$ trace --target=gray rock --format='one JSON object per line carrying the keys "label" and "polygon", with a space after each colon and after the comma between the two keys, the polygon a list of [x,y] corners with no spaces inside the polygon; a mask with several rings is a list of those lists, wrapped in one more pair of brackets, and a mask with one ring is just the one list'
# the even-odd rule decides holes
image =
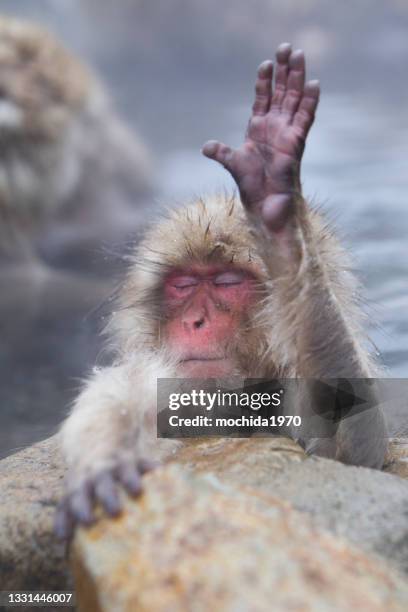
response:
{"label": "gray rock", "polygon": [[56,438],[54,437],[0,461],[0,590],[30,590],[34,591],[45,590],[64,590],[72,586],[66,560],[65,547],[56,540],[53,533],[53,520],[57,501],[61,493],[61,482],[63,471],[60,457],[56,447]]}
{"label": "gray rock", "polygon": [[126,500],[124,513],[114,521],[103,518],[89,530],[79,530],[74,541],[73,566],[76,579],[78,604],[80,612],[151,612],[169,612],[219,610],[225,612],[251,611],[266,612],[286,612],[290,610],[348,612],[355,608],[369,612],[405,612],[408,606],[408,583],[392,567],[354,548],[340,539],[312,526],[306,515],[297,511],[273,496],[247,486],[221,484],[219,480],[209,475],[189,475],[178,465],[164,467],[147,476],[145,493],[140,501]]}
{"label": "gray rock", "polygon": [[[296,509],[308,514],[315,525],[343,538],[370,553],[375,553],[391,562],[401,571],[408,572],[408,481],[392,474],[360,467],[348,466],[332,460],[307,456],[292,441],[281,439],[258,439],[244,440],[223,439],[216,441],[200,441],[184,448],[176,459],[186,464],[197,473],[211,471],[222,481],[243,486],[252,486],[278,498],[290,502]],[[399,454],[390,465],[394,470],[398,461],[404,460],[400,443]],[[405,444],[405,462],[407,451]]]}
{"label": "gray rock", "polygon": [[[325,530],[358,547],[370,555],[375,554],[401,571],[407,571],[408,549],[408,482],[396,475],[342,465],[333,461],[309,457],[292,441],[281,439],[255,439],[249,440],[214,439],[187,443],[173,460],[199,476],[209,472],[220,491],[247,490],[258,499],[264,496],[290,510],[292,505],[321,533]],[[64,546],[57,542],[53,534],[53,518],[57,501],[62,493],[63,467],[54,437],[0,461],[0,586],[2,590],[64,590],[72,587],[72,579],[68,570]],[[400,441],[388,462],[388,468],[397,473],[406,465],[407,445]],[[168,493],[171,500],[173,494],[170,488]]]}

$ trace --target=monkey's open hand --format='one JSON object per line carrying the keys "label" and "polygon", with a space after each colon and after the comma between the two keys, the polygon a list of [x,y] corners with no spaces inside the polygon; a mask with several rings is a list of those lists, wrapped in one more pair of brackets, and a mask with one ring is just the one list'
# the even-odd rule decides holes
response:
{"label": "monkey's open hand", "polygon": [[294,194],[300,193],[300,164],[308,132],[312,124],[319,99],[319,81],[310,81],[305,84],[305,61],[303,51],[292,52],[290,45],[285,43],[278,48],[276,55],[277,63],[274,89],[272,85],[274,67],[272,61],[267,60],[260,65],[255,86],[256,94],[244,144],[240,148],[235,150],[217,141],[208,141],[203,148],[203,154],[219,162],[230,172],[237,184],[243,205],[252,213],[259,215],[267,228],[273,232],[281,232],[294,212]]}
{"label": "monkey's open hand", "polygon": [[77,525],[89,526],[95,522],[94,505],[96,501],[100,503],[109,516],[115,517],[120,514],[122,508],[118,488],[122,485],[129,494],[136,497],[142,492],[142,484],[141,479],[142,475],[156,467],[158,463],[143,459],[135,462],[125,461],[119,462],[113,467],[81,480],[80,484],[71,483],[68,476],[68,493],[58,507],[55,522],[55,533],[59,539],[68,540],[72,535],[74,530]]}

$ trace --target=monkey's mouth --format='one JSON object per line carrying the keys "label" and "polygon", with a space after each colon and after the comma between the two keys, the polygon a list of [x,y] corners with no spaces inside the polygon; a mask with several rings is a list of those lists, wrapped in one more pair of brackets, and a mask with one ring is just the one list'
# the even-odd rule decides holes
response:
{"label": "monkey's mouth", "polygon": [[208,357],[201,356],[197,357],[190,357],[184,358],[180,360],[180,363],[201,362],[209,362],[224,361],[226,357]]}
{"label": "monkey's mouth", "polygon": [[224,356],[216,356],[196,355],[183,358],[179,363],[180,373],[187,378],[193,378],[197,377],[202,378],[208,378],[228,376],[232,371],[233,367],[231,362]]}

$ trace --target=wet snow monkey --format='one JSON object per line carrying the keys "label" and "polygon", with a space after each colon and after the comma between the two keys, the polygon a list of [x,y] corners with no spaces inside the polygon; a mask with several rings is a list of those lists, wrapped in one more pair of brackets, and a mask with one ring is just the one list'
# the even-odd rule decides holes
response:
{"label": "wet snow monkey", "polygon": [[[307,136],[312,125],[319,99],[319,82],[305,82],[305,59],[302,51],[292,51],[290,44],[282,44],[276,52],[276,62],[264,61],[257,71],[254,106],[243,145],[235,150],[215,140],[205,143],[202,154],[225,166],[235,180],[241,197],[215,197],[198,201],[174,211],[152,228],[138,247],[122,289],[120,305],[110,324],[117,355],[115,364],[94,373],[77,400],[71,415],[62,427],[62,448],[68,466],[66,494],[57,515],[57,532],[65,537],[76,523],[89,524],[94,521],[93,504],[97,500],[111,516],[120,512],[119,485],[135,496],[141,491],[141,478],[151,459],[162,460],[178,442],[156,438],[156,378],[187,377],[209,378],[236,375],[259,377],[289,377],[314,379],[375,377],[376,369],[365,347],[354,297],[357,284],[349,270],[347,258],[320,215],[302,197],[300,166]],[[380,410],[375,408],[340,423],[332,439],[313,440],[305,450],[351,464],[382,468],[386,447],[385,424]]]}

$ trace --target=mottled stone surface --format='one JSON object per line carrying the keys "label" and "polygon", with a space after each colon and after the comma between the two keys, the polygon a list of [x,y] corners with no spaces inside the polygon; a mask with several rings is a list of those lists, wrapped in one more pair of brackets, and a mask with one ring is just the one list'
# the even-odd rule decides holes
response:
{"label": "mottled stone surface", "polygon": [[404,438],[395,438],[391,440],[389,447],[389,451],[384,468],[384,471],[397,475],[408,480],[408,437]]}
{"label": "mottled stone surface", "polygon": [[61,493],[62,465],[56,446],[56,438],[54,437],[0,461],[0,590],[63,590],[69,587],[70,583],[64,546],[56,541],[53,532],[53,522],[56,503]]}
{"label": "mottled stone surface", "polygon": [[121,612],[148,611],[167,612],[220,610],[233,612],[250,610],[284,612],[291,610],[328,610],[348,612],[353,609],[371,611],[406,611],[408,604],[408,583],[384,563],[368,556],[310,524],[307,516],[290,508],[288,504],[258,490],[221,484],[215,476],[190,476],[178,466],[167,466],[146,477],[146,491],[139,502],[129,502],[123,515],[117,520],[102,520],[88,531],[79,530],[73,547],[73,564],[76,580],[79,609],[84,612]]}
{"label": "mottled stone surface", "polygon": [[[187,443],[173,460],[179,463],[178,482],[184,472],[189,483],[189,472],[195,473],[200,480],[191,480],[192,491],[199,489],[202,476],[209,473],[214,484],[226,496],[225,490],[238,490],[240,498],[273,498],[273,503],[303,512],[305,516],[319,532],[326,530],[355,545],[369,555],[376,554],[402,572],[408,570],[408,482],[394,474],[403,475],[408,456],[407,441],[402,439],[393,441],[387,467],[391,474],[341,465],[333,461],[309,457],[293,442],[283,439],[258,439],[251,440],[211,439]],[[0,589],[22,590],[63,590],[71,586],[64,546],[57,542],[53,534],[53,517],[57,500],[62,493],[63,468],[54,437],[0,461]],[[173,492],[166,485],[170,500],[178,504]],[[144,495],[137,507],[146,508]],[[166,471],[157,473],[157,478],[164,477],[166,482]],[[149,515],[144,520],[148,522],[153,518]],[[146,479],[146,490],[150,482]],[[163,534],[163,545],[167,536]],[[103,529],[108,529],[106,521]]]}
{"label": "mottled stone surface", "polygon": [[[395,564],[400,570],[408,572],[408,481],[395,475],[361,467],[347,466],[332,460],[308,456],[293,442],[282,438],[272,439],[238,439],[200,440],[185,446],[177,456],[177,461],[182,462],[197,473],[211,472],[224,482],[241,486],[250,486],[289,502],[298,510],[306,512],[316,525],[327,529],[369,552],[378,554]],[[394,465],[401,464],[401,457],[396,457]]]}

